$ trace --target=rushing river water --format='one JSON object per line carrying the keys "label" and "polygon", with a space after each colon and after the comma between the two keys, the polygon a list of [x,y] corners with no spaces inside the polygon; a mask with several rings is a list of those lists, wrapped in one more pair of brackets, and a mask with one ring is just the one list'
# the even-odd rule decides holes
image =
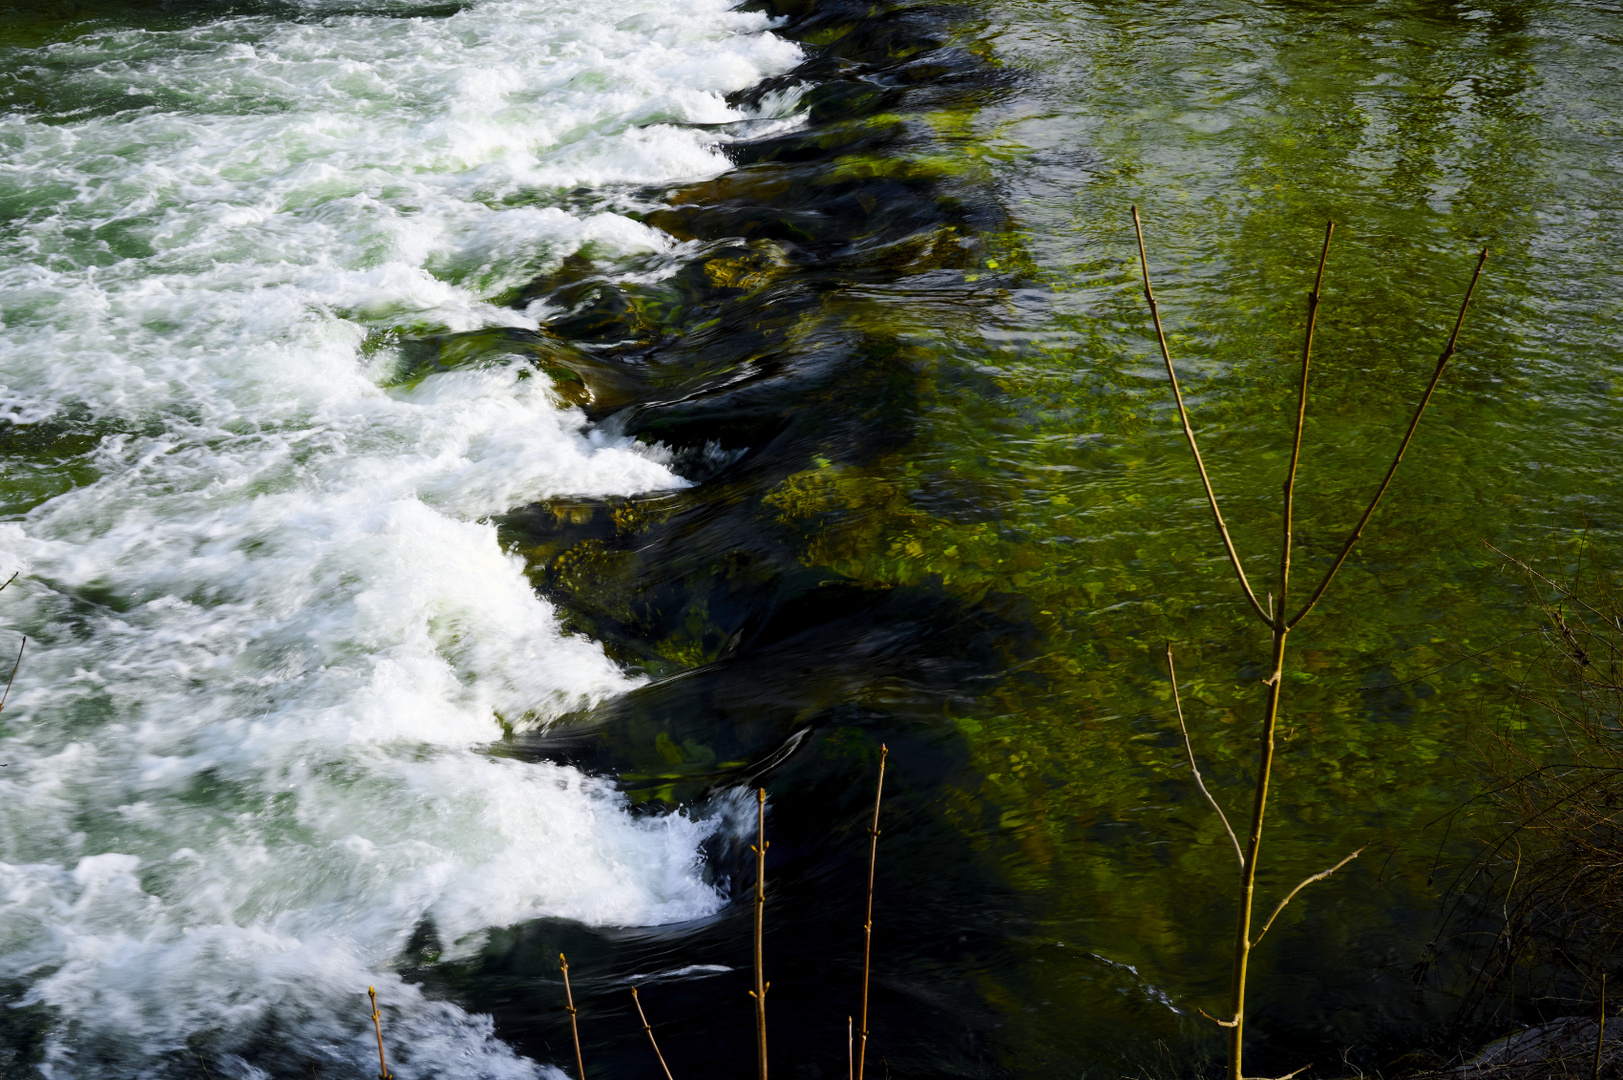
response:
{"label": "rushing river water", "polygon": [[1220,800],[1242,806],[1266,644],[1241,607],[1176,428],[1136,282],[1129,205],[1143,207],[1158,291],[1218,489],[1257,576],[1273,565],[1294,348],[1325,218],[1337,220],[1310,413],[1297,567],[1309,577],[1340,547],[1442,345],[1478,246],[1494,251],[1456,362],[1386,505],[1294,652],[1262,902],[1365,842],[1365,858],[1292,906],[1254,961],[1256,1068],[1376,1066],[1446,1034],[1458,988],[1439,906],[1470,846],[1431,823],[1477,789],[1473,736],[1507,714],[1501,671],[1538,647],[1518,581],[1480,541],[1532,554],[1584,528],[1605,545],[1622,524],[1623,6],[1599,2],[1172,3],[634,0],[607,6],[568,0],[22,0],[0,10],[0,571],[0,625],[31,640],[0,725],[0,1072],[70,1078],[363,1076],[376,1068],[365,987],[378,987],[392,1069],[407,1077],[536,1077],[573,1063],[556,954],[569,953],[589,1074],[655,1075],[626,988],[636,984],[678,1078],[753,1068],[749,963],[754,785],[768,789],[768,965],[774,1068],[803,1080],[839,1074],[859,983],[866,819],[880,743],[891,748],[876,899],[871,1069],[884,1076],[1175,1074],[1211,1066],[1232,920],[1229,842],[1189,781],[1159,654],[1173,640],[1195,742]]}

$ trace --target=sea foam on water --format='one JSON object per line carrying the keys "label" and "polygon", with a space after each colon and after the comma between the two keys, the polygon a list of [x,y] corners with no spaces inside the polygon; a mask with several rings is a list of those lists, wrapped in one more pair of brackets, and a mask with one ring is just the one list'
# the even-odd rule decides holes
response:
{"label": "sea foam on water", "polygon": [[367,1068],[365,986],[380,986],[401,1076],[522,1077],[545,1071],[501,1044],[487,1019],[426,998],[388,970],[426,919],[452,958],[478,950],[487,929],[546,915],[621,926],[702,918],[723,901],[703,880],[699,846],[715,824],[685,814],[633,818],[609,784],[566,767],[489,756],[502,716],[540,723],[635,685],[593,642],[565,634],[485,518],[546,496],[625,495],[683,485],[658,452],[594,430],[518,363],[436,374],[408,388],[382,389],[367,337],[535,325],[538,317],[487,302],[575,251],[681,253],[669,238],[613,211],[615,192],[725,170],[711,125],[743,118],[723,97],[799,61],[763,18],[712,0],[501,0],[427,17],[400,3],[291,18],[240,16],[99,32],[0,60],[31,83],[35,106],[0,115],[0,195],[12,216],[0,237],[0,417],[95,436],[91,450],[7,480],[27,512],[0,527],[0,564],[23,575],[0,598],[4,624],[33,638],[0,732],[0,984],[48,1017],[47,1072],[54,1077],[160,1076],[192,1046],[225,1075],[266,1075],[249,1059],[269,1044],[334,1076]]}

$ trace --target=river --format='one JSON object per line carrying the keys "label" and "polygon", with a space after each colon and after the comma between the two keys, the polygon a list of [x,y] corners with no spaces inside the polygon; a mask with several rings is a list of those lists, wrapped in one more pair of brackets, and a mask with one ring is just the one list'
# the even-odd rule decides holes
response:
{"label": "river", "polygon": [[378,1068],[367,987],[376,986],[390,1067],[399,1077],[549,1077],[575,1068],[556,955],[567,952],[589,1075],[657,1075],[627,989],[636,986],[676,1077],[754,1068],[751,950],[755,787],[768,791],[766,957],[774,1070],[808,1080],[840,1073],[860,988],[867,831],[880,744],[889,751],[876,884],[870,1070],[885,1076],[1184,1075],[1216,1068],[1231,938],[1233,852],[1188,774],[1161,653],[1173,641],[1194,745],[1220,802],[1246,804],[1267,642],[1243,608],[1182,441],[1139,287],[1129,206],[1141,207],[1159,300],[1210,472],[1253,577],[1272,574],[1299,336],[1325,221],[1334,219],[1299,502],[1298,574],[1326,567],[1377,481],[1444,342],[1479,248],[1491,256],[1455,361],[1366,540],[1294,641],[1261,904],[1365,843],[1363,858],[1294,902],[1253,960],[1253,1067],[1369,1070],[1446,1037],[1469,956],[1441,915],[1478,827],[1448,813],[1481,788],[1477,744],[1513,717],[1507,683],[1542,647],[1521,579],[1487,546],[1559,561],[1581,535],[1607,550],[1622,524],[1623,7],[1608,2],[1071,2],[579,0],[43,0],[0,10],[0,567],[0,650],[29,638],[0,729],[0,1070],[62,1078],[363,1076]]}

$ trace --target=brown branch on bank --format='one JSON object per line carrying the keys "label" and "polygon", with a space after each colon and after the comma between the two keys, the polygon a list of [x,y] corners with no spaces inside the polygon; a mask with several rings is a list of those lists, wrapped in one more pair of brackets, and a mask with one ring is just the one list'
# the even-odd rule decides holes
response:
{"label": "brown branch on bank", "polygon": [[1192,774],[1198,787],[1218,816],[1233,845],[1242,872],[1245,864],[1244,855],[1237,837],[1228,820],[1226,814],[1205,785],[1194,756],[1190,737],[1184,720],[1174,667],[1171,642],[1166,645],[1166,657],[1177,716]]}
{"label": "brown branch on bank", "polygon": [[649,1024],[642,1008],[636,987],[632,987],[631,992],[643,1029],[647,1036],[667,1080],[674,1080],[658,1046],[650,1024]]}
{"label": "brown branch on bank", "polygon": [[572,991],[569,979],[569,968],[565,954],[560,952],[560,965],[566,993],[566,1010],[570,1018],[575,1054],[577,1061],[577,1080],[585,1080],[582,1054],[578,1031],[577,1014],[578,1010],[573,1004]]}
{"label": "brown branch on bank", "polygon": [[1254,612],[1265,622],[1271,625],[1274,621],[1258,600],[1247,578],[1240,558],[1221,514],[1213,488],[1202,459],[1183,399],[1160,320],[1158,306],[1150,282],[1142,228],[1136,205],[1132,212],[1138,243],[1144,286],[1144,293],[1150,308],[1161,352],[1171,385],[1184,432],[1207,495],[1210,508],[1236,576]]}
{"label": "brown branch on bank", "polygon": [[880,835],[878,824],[886,760],[888,755],[888,748],[882,744],[875,798],[870,829],[870,853],[866,915],[864,927],[864,945],[860,1024],[855,1080],[863,1080],[866,1044],[868,1039],[868,1010],[873,898],[877,852],[877,842]]}
{"label": "brown branch on bank", "polygon": [[1259,944],[1275,920],[1293,898],[1309,885],[1327,878],[1356,858],[1366,849],[1367,845],[1354,851],[1332,867],[1308,877],[1301,882],[1281,901],[1251,944],[1254,947]]}
{"label": "brown branch on bank", "polygon": [[387,1068],[384,1052],[384,1045],[381,1033],[381,1020],[376,998],[375,987],[369,986],[368,991],[372,1009],[371,1017],[374,1021],[380,1064],[379,1080],[393,1080]]}
{"label": "brown branch on bank", "polygon": [[758,788],[758,842],[751,846],[757,857],[757,878],[755,890],[754,958],[755,989],[749,992],[756,1004],[758,1064],[758,1080],[768,1080],[768,1063],[765,1000],[770,983],[764,980],[763,952],[764,896],[764,870],[766,851],[769,845],[764,836],[764,807],[766,796],[764,788]]}

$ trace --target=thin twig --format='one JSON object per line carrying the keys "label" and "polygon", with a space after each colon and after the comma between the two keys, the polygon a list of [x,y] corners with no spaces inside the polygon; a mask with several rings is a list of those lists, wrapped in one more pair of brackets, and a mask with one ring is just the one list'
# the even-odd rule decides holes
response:
{"label": "thin twig", "polygon": [[1600,1076],[1605,1025],[1605,1008],[1606,974],[1603,970],[1601,974],[1601,983],[1597,1035],[1594,1059],[1592,1080],[1600,1080]]}
{"label": "thin twig", "polygon": [[1566,597],[1578,603],[1605,622],[1609,622],[1611,617],[1597,609],[1561,584],[1550,579],[1527,564],[1503,551],[1486,540],[1482,540],[1483,545],[1532,576],[1558,590]]}
{"label": "thin twig", "polygon": [[14,667],[3,694],[0,694],[0,713],[4,708],[17,673],[20,668],[20,663],[27,640],[25,635],[20,644]]}
{"label": "thin twig", "polygon": [[875,798],[870,829],[870,857],[867,899],[867,908],[864,929],[863,975],[856,1073],[856,1080],[863,1080],[864,1072],[866,1043],[868,1038],[868,1011],[873,899],[878,840],[880,835],[878,824],[886,760],[888,755],[888,748],[882,744]]}
{"label": "thin twig", "polygon": [[1303,880],[1281,901],[1251,944],[1253,948],[1261,941],[1275,920],[1293,898],[1303,889],[1309,885],[1327,878],[1356,858],[1367,848],[1367,844],[1347,856],[1335,865]]}
{"label": "thin twig", "polygon": [[764,806],[766,799],[764,788],[758,788],[758,839],[752,850],[757,854],[757,879],[755,889],[754,962],[756,987],[750,993],[756,1004],[758,1059],[758,1080],[768,1080],[768,1061],[765,1002],[770,983],[764,980],[763,949],[764,905],[764,872],[766,851],[769,845],[764,836]]}
{"label": "thin twig", "polygon": [[1184,432],[1206,492],[1210,508],[1234,570],[1245,594],[1255,612],[1265,623],[1272,625],[1274,621],[1259,602],[1245,574],[1242,563],[1222,517],[1214,491],[1203,462],[1182,396],[1159,316],[1158,306],[1150,283],[1142,227],[1136,205],[1131,210],[1140,254],[1145,295],[1151,311],[1160,348],[1171,385]]}
{"label": "thin twig", "polygon": [[372,1017],[375,1027],[380,1063],[380,1069],[379,1080],[393,1080],[388,1070],[384,1054],[384,1045],[381,1033],[381,1020],[376,998],[375,987],[369,986],[368,991],[372,1007]]}
{"label": "thin twig", "polygon": [[[27,640],[26,636],[23,636],[14,667],[3,694],[0,694],[0,712],[2,712],[20,666],[20,663]],[[4,583],[0,583],[0,591],[11,584],[19,574],[15,572]],[[0,764],[0,768],[9,767],[9,763]]]}
{"label": "thin twig", "polygon": [[[1369,687],[1369,691],[1383,691],[1400,688],[1423,681],[1452,667],[1496,652],[1508,645],[1528,636],[1544,633],[1548,628],[1541,626],[1514,634],[1492,646],[1463,656],[1413,677],[1405,680]],[[1362,683],[1349,678],[1342,685],[1362,687]]]}
{"label": "thin twig", "polygon": [[1202,1016],[1220,1027],[1229,1028],[1236,1028],[1239,1024],[1239,1020],[1230,1020],[1226,1021],[1218,1019],[1205,1012],[1204,1010],[1197,1007],[1196,1011]]}
{"label": "thin twig", "polygon": [[[1282,537],[1279,578],[1278,619],[1283,619],[1286,612],[1293,537],[1294,487],[1299,466],[1305,423],[1311,352],[1322,293],[1322,285],[1334,224],[1331,220],[1327,225],[1314,285],[1308,299],[1308,313],[1301,357],[1298,402],[1290,460],[1283,488]],[[1275,610],[1270,602],[1270,615]]]}
{"label": "thin twig", "polygon": [[854,1055],[853,1018],[848,1015],[848,1080],[854,1080]]}
{"label": "thin twig", "polygon": [[[1310,1063],[1280,1077],[1274,1078],[1272,1080],[1289,1080],[1312,1067],[1312,1063]],[[1256,1080],[1256,1078],[1251,1079]]]}
{"label": "thin twig", "polygon": [[17,577],[20,572],[14,572],[4,583],[0,583],[0,591],[2,591],[12,583]]}
{"label": "thin twig", "polygon": [[1454,327],[1403,439],[1386,474],[1357,525],[1349,535],[1341,551],[1306,604],[1287,624],[1287,628],[1294,628],[1314,607],[1354,548],[1390,484],[1398,468],[1449,361],[1453,357],[1464,319],[1488,256],[1488,248],[1484,247],[1465,294]]}
{"label": "thin twig", "polygon": [[577,1014],[578,1010],[573,1004],[572,991],[569,979],[569,968],[565,954],[560,952],[560,965],[566,993],[566,1010],[570,1018],[575,1054],[577,1061],[577,1080],[585,1080],[582,1054],[578,1031]]}
{"label": "thin twig", "polygon": [[1172,689],[1177,716],[1192,774],[1199,789],[1213,808],[1232,842],[1240,866],[1243,872],[1245,860],[1241,846],[1223,810],[1205,785],[1194,756],[1190,737],[1186,727],[1177,685],[1171,642],[1166,645],[1166,655]]}
{"label": "thin twig", "polygon": [[646,1033],[667,1080],[673,1080],[671,1073],[663,1057],[649,1023],[640,1004],[637,988],[632,986],[631,991],[643,1028]]}

